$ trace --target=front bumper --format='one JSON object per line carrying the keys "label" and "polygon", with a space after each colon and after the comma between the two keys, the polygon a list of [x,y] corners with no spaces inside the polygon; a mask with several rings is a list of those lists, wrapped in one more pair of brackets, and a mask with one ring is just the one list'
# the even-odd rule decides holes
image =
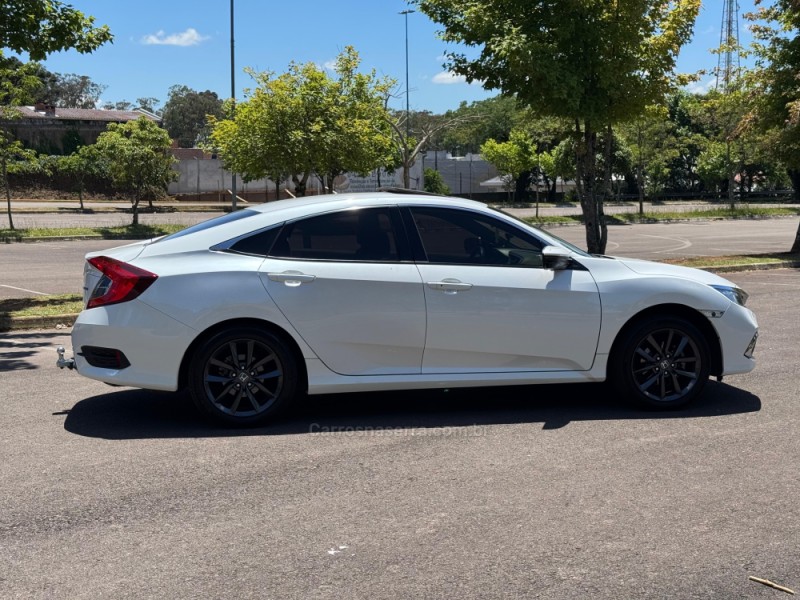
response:
{"label": "front bumper", "polygon": [[745,307],[732,303],[721,317],[710,319],[717,332],[720,340],[722,355],[723,375],[746,373],[752,371],[756,364],[753,354],[758,333],[758,324],[754,313]]}

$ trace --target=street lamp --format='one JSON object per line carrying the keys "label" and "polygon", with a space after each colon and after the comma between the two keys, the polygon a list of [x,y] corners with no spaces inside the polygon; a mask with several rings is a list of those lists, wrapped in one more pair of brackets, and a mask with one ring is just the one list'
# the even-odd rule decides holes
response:
{"label": "street lamp", "polygon": [[408,15],[417,11],[410,9],[408,9],[397,13],[404,16],[405,22],[405,61],[406,97],[406,139],[410,138],[410,124],[409,85],[409,55],[408,32]]}
{"label": "street lamp", "polygon": [[[236,96],[235,87],[235,65],[234,42],[234,0],[230,0],[230,44],[231,66],[231,88],[232,108],[235,117],[235,100]],[[231,176],[232,210],[234,212],[237,208],[237,199],[236,178],[236,174],[232,171]]]}

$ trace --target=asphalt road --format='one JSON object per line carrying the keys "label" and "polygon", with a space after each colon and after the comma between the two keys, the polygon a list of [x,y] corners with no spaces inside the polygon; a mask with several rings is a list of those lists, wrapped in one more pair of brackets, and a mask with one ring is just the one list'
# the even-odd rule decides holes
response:
{"label": "asphalt road", "polygon": [[[672,257],[695,256],[710,256],[728,254],[788,251],[799,225],[796,218],[743,221],[707,221],[694,223],[653,224],[609,226],[608,254],[656,260]],[[81,292],[84,255],[90,251],[100,250],[127,243],[123,241],[94,240],[90,241],[51,242],[16,244],[0,244],[0,298],[25,297],[43,294]],[[551,232],[585,248],[585,235],[583,226],[552,227]]]}
{"label": "asphalt road", "polygon": [[243,432],[213,428],[197,418],[185,396],[109,387],[54,368],[54,345],[68,341],[59,331],[0,334],[0,456],[0,598],[55,598],[394,598],[779,598],[781,593],[747,580],[751,574],[800,590],[800,522],[797,411],[800,322],[796,317],[800,275],[796,269],[733,275],[748,292],[761,324],[757,371],[710,384],[694,408],[666,414],[630,411],[602,386],[588,385],[332,396],[307,401],[277,426]]}

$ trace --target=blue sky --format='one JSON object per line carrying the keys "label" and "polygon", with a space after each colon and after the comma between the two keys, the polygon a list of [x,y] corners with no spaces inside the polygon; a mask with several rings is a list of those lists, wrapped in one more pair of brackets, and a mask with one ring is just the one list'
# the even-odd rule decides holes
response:
{"label": "blue sky", "polygon": [[[108,86],[101,99],[107,102],[153,96],[165,101],[169,86],[180,83],[199,90],[211,89],[226,98],[230,92],[229,0],[141,0],[123,3],[117,0],[68,0],[74,7],[96,17],[98,23],[110,25],[116,41],[87,56],[70,51],[53,55],[44,62],[51,71],[89,75],[94,81]],[[279,2],[235,0],[237,96],[251,81],[241,70],[245,67],[283,72],[291,61],[327,64],[347,45],[353,45],[362,57],[362,66],[397,79],[405,90],[404,17],[397,13],[407,8],[404,0],[299,0]],[[497,94],[448,75],[442,68],[442,56],[448,47],[436,37],[437,26],[419,12],[408,16],[411,107],[439,112],[456,107],[463,99],[469,102]],[[716,67],[716,57],[708,52],[718,44],[722,13],[722,0],[705,2],[696,25],[693,42],[682,50],[678,70],[688,72]],[[696,90],[713,84],[710,74],[694,86]],[[753,0],[740,0],[741,12],[751,11]],[[740,21],[740,34],[744,43],[750,40],[745,24]],[[397,108],[404,107],[404,96],[394,103]]]}

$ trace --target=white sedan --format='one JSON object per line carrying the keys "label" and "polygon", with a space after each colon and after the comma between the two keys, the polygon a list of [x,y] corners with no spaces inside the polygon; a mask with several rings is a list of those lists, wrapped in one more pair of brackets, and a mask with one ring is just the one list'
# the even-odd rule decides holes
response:
{"label": "white sedan", "polygon": [[676,408],[700,395],[707,378],[751,371],[758,327],[754,314],[744,306],[748,295],[729,281],[703,271],[637,260],[591,255],[551,235],[481,203],[452,198],[393,193],[322,196],[275,202],[234,212],[165,237],[86,255],[84,308],[72,330],[74,361],[66,361],[84,376],[116,385],[172,391],[187,387],[201,412],[228,425],[252,425],[270,420],[298,394],[524,384],[612,381],[627,397],[649,408]]}

